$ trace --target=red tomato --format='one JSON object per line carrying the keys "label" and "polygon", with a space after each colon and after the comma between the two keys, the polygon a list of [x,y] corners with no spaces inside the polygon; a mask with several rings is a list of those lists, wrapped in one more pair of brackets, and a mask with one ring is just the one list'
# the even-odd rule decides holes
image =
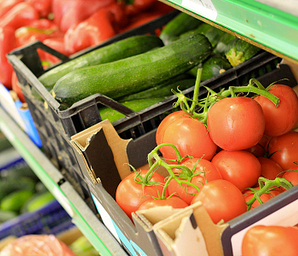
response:
{"label": "red tomato", "polygon": [[19,99],[22,103],[25,103],[26,102],[24,96],[22,92],[22,90],[19,84],[17,76],[15,72],[16,71],[13,71],[12,76],[12,89],[17,95]]}
{"label": "red tomato", "polygon": [[[189,159],[182,163],[182,165],[188,167],[191,171],[197,162],[197,165],[194,171],[194,175],[190,178],[190,182],[194,184],[199,188],[200,188],[207,182],[218,179],[222,178],[220,173],[213,163],[209,161],[204,159],[193,158]],[[170,180],[168,187],[168,191],[170,195],[175,193],[187,203],[190,204],[195,195],[198,191],[193,187],[184,183],[182,184],[182,188],[176,180]],[[182,171],[177,169],[174,173],[181,173]],[[179,179],[186,180],[185,177]]]}
{"label": "red tomato", "polygon": [[294,128],[298,121],[298,98],[294,90],[290,87],[286,85],[278,84],[274,84],[269,91],[271,93],[278,97],[280,100],[279,106],[277,107],[267,98],[262,96],[258,96],[254,98],[262,107],[264,113],[265,119],[265,129],[264,134],[271,136],[279,136],[288,132]]}
{"label": "red tomato", "polygon": [[277,137],[273,137],[270,141],[268,147],[269,154],[273,156],[269,157],[276,162],[285,170],[293,169],[297,169],[298,167],[298,132],[292,131]]}
{"label": "red tomato", "polygon": [[248,229],[245,234],[242,241],[242,256],[298,256],[298,229],[295,227],[271,226],[258,225]]}
{"label": "red tomato", "polygon": [[254,186],[257,182],[261,174],[261,165],[257,158],[252,154],[246,151],[230,151],[222,150],[214,156],[211,162],[217,167],[221,174],[222,178],[229,181],[238,187],[241,191],[247,188]]}
{"label": "red tomato", "polygon": [[[150,181],[159,183],[157,185],[149,186],[143,186],[135,181],[136,174],[133,172],[121,181],[118,186],[116,190],[116,201],[125,213],[131,218],[131,213],[137,211],[140,205],[144,202],[153,198],[150,196],[157,197],[162,194],[163,187],[164,181],[164,177],[156,172],[154,172]],[[142,170],[138,173],[140,173],[141,177],[145,176],[148,170]]]}
{"label": "red tomato", "polygon": [[284,178],[291,182],[293,186],[294,186],[298,185],[298,170],[294,171],[287,171],[283,174],[282,178]]}
{"label": "red tomato", "polygon": [[253,154],[257,157],[262,157],[266,155],[267,146],[269,141],[271,137],[266,135],[263,135],[263,136],[259,142],[254,146],[245,150]]}
{"label": "red tomato", "polygon": [[[210,160],[216,152],[217,147],[211,139],[207,130],[204,124],[197,120],[192,118],[181,118],[176,120],[169,124],[165,130],[161,143],[170,143],[176,146],[180,153],[182,157],[189,155],[198,158],[204,157],[205,159]],[[177,159],[176,154],[173,148],[167,146],[160,148],[160,150],[164,158],[169,159]]]}
{"label": "red tomato", "polygon": [[266,178],[272,180],[273,180],[277,177],[281,177],[283,173],[282,174],[283,170],[280,165],[271,159],[263,157],[259,157],[258,159],[261,165],[261,175]]}
{"label": "red tomato", "polygon": [[211,138],[220,148],[228,150],[240,150],[249,148],[257,144],[262,138],[265,126],[265,121],[262,109],[258,103],[252,99],[247,97],[233,97],[229,98],[225,98],[215,103],[208,112],[207,124]]}
{"label": "red tomato", "polygon": [[139,210],[143,210],[156,207],[163,206],[171,206],[176,209],[179,208],[184,208],[188,206],[189,205],[180,198],[176,196],[171,196],[171,197],[164,199],[153,199],[146,201],[140,205]]}
{"label": "red tomato", "polygon": [[226,222],[246,212],[247,207],[246,202],[243,195],[239,189],[232,183],[226,180],[220,179],[218,180],[214,180],[207,183],[202,188],[192,201],[192,204],[196,202],[201,201],[204,207],[210,216],[212,220],[216,225],[222,219]]}
{"label": "red tomato", "polygon": [[191,116],[182,110],[178,111],[176,111],[166,116],[159,125],[156,132],[156,141],[157,145],[159,145],[163,142],[160,141],[162,141],[165,129],[174,121],[181,118],[189,118],[187,117]]}

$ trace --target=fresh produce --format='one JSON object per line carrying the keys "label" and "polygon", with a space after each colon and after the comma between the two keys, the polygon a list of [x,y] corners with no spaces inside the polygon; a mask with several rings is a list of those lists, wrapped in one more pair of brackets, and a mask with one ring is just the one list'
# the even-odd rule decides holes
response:
{"label": "fresh produce", "polygon": [[[163,100],[165,98],[152,98],[148,99],[139,99],[127,101],[122,102],[121,104],[130,109],[137,112],[153,105],[154,104],[159,102]],[[113,122],[123,117],[125,117],[125,115],[116,110],[113,109],[109,107],[103,107],[99,109],[100,117],[101,115],[102,120],[108,119],[111,122]]]}
{"label": "fresh produce", "polygon": [[181,12],[174,18],[169,22],[166,25],[162,30],[160,34],[160,38],[161,38],[165,45],[169,44],[178,39],[181,35],[198,27],[202,22],[196,18],[193,17],[183,12]]}
{"label": "fresh produce", "polygon": [[[202,74],[201,81],[203,81],[207,80],[211,78],[219,75],[232,67],[229,62],[224,56],[216,54],[212,54],[208,59],[203,62],[200,66],[202,69]],[[188,72],[191,73],[195,78],[197,71],[198,67],[196,67],[192,69]]]}
{"label": "fresh produce", "polygon": [[226,53],[225,55],[228,60],[229,60],[230,64],[234,67],[253,57],[255,55],[260,51],[260,48],[247,42],[242,40],[239,38],[235,38],[231,41],[229,45],[229,49]]}
{"label": "fresh produce", "polygon": [[231,34],[227,33],[225,33],[219,40],[213,51],[215,54],[219,54],[225,56],[225,54],[229,49],[229,45],[235,38],[235,36]]}
{"label": "fresh produce", "polygon": [[163,46],[163,44],[159,37],[152,35],[141,35],[139,36],[132,36],[95,50],[62,64],[46,72],[39,77],[39,81],[50,91],[58,80],[65,75],[74,70],[85,67],[90,66],[106,63],[114,61],[146,52],[155,48]]}
{"label": "fresh produce", "polygon": [[171,206],[171,207],[176,209],[183,208],[187,207],[188,205],[185,201],[180,198],[180,197],[173,195],[173,196],[166,198],[162,199],[156,198],[158,199],[151,199],[142,203],[138,209],[139,210],[146,210],[152,208],[164,206]]}
{"label": "fresh produce", "polygon": [[[157,197],[162,194],[163,188],[162,184],[165,182],[163,176],[157,173],[151,173],[145,170],[141,170],[140,172],[135,171],[122,180],[118,186],[116,192],[116,201],[127,215],[131,218],[131,213],[137,211],[141,204],[148,200],[152,199],[152,196]],[[149,194],[151,196],[145,196]]]}
{"label": "fresh produce", "polygon": [[[75,70],[64,76],[58,80],[53,89],[53,94],[56,100],[62,104],[69,106],[76,102],[93,94],[100,93],[112,98],[116,99],[132,93],[147,89],[185,72],[201,62],[208,57],[211,52],[211,46],[207,38],[200,34],[195,34],[188,37],[182,38],[170,44],[151,51],[117,61]],[[85,85],[88,85],[87,89]]]}
{"label": "fresh produce", "polygon": [[55,198],[51,192],[47,191],[46,192],[40,193],[38,195],[38,193],[30,197],[28,201],[26,201],[25,205],[24,203],[21,209],[21,212],[33,212],[47,205],[54,200],[55,200]]}
{"label": "fresh produce", "polygon": [[211,218],[214,223],[218,223],[222,219],[226,222],[246,212],[247,205],[243,195],[239,189],[232,183],[224,179],[218,179],[206,183],[194,198],[192,201],[192,204],[199,201],[201,202]]}
{"label": "fresh produce", "polygon": [[298,121],[298,114],[297,116],[298,108],[298,99],[297,95],[292,88],[286,85],[280,84],[272,84],[265,89],[280,99],[279,107],[274,106],[266,97],[261,96],[257,96],[253,99],[261,105],[264,114],[265,120],[265,129],[264,133],[269,136],[278,136],[284,134],[288,132],[294,128]]}
{"label": "fresh produce", "polygon": [[233,97],[229,98],[225,98],[215,103],[208,112],[207,123],[210,136],[216,145],[223,149],[230,150],[240,150],[252,147],[260,141],[264,133],[265,125],[265,120],[262,108],[256,101],[248,97]]}
{"label": "fresh produce", "polygon": [[281,255],[286,256],[294,256],[298,254],[298,245],[297,241],[298,237],[298,228],[296,227],[283,226],[269,225],[257,225],[248,229],[245,234],[242,241],[242,256],[277,256]]}
{"label": "fresh produce", "polygon": [[33,191],[31,190],[19,190],[14,192],[13,192],[3,198],[0,205],[1,210],[12,211],[19,212],[23,206],[33,195]]}

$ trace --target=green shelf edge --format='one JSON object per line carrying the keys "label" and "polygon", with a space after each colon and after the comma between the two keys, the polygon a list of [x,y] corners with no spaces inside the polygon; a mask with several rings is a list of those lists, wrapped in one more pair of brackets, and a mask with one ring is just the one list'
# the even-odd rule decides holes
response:
{"label": "green shelf edge", "polygon": [[[32,141],[28,136],[0,106],[0,129],[3,133],[32,169],[65,210],[71,216],[74,223],[91,243],[101,256],[127,255],[120,245],[110,233],[107,234],[108,239],[107,243],[113,248],[113,252],[110,251],[94,231],[93,229],[83,217],[72,201],[67,197],[72,197],[73,199],[78,201],[82,204],[85,204],[83,200],[71,186],[67,181],[61,187],[67,187],[68,194],[72,194],[67,196],[63,190],[59,186],[57,182],[64,177],[60,173],[50,161]],[[101,228],[100,232],[104,231],[109,232],[97,218],[93,213],[93,216],[98,221],[96,222],[97,228]],[[80,209],[86,212],[87,204],[85,209]],[[92,212],[90,208],[88,212]]]}
{"label": "green shelf edge", "polygon": [[[266,49],[270,51],[270,49],[282,57],[298,62],[298,17],[254,0],[211,0],[217,12],[216,18],[211,19],[193,9],[187,8],[185,6],[185,0],[160,0],[165,3],[171,3],[183,9],[191,12],[223,27],[255,42],[261,45]],[[201,2],[198,0],[186,0],[186,1],[196,3]]]}

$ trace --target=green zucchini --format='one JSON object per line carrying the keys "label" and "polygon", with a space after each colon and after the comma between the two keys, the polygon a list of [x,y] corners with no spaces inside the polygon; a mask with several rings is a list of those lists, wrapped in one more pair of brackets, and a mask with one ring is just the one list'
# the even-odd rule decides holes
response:
{"label": "green zucchini", "polygon": [[10,211],[19,212],[23,206],[34,194],[32,190],[21,190],[10,193],[1,200],[0,207],[1,210]]}
{"label": "green zucchini", "polygon": [[136,55],[142,53],[146,52],[155,48],[163,46],[162,40],[158,37],[154,35],[137,35],[113,43],[109,45],[102,47],[83,55],[62,64],[46,72],[39,77],[39,81],[50,91],[58,79],[72,71],[81,68],[94,65],[111,62],[117,60]]}
{"label": "green zucchini", "polygon": [[218,54],[225,55],[226,53],[229,49],[229,45],[235,38],[236,37],[231,34],[227,33],[225,33],[220,39],[217,44],[213,51],[214,53]]}
{"label": "green zucchini", "polygon": [[44,207],[55,200],[55,198],[51,192],[47,191],[39,194],[36,194],[29,199],[23,206],[21,210],[22,213],[27,212],[33,212],[42,208],[43,207]]}
{"label": "green zucchini", "polygon": [[12,219],[18,216],[18,214],[16,212],[12,211],[4,210],[0,210],[0,223],[3,223]]}
{"label": "green zucchini", "polygon": [[99,65],[79,69],[71,72],[58,80],[53,89],[53,95],[57,101],[64,105],[69,106],[78,101],[96,93],[100,93],[116,100],[124,96],[144,90],[166,81],[171,78],[184,73],[207,58],[210,54],[212,50],[212,46],[206,37],[197,33],[177,40],[170,44],[141,54],[116,61]]}
{"label": "green zucchini", "polygon": [[181,12],[174,18],[169,22],[166,25],[162,30],[159,36],[165,45],[169,44],[178,39],[180,35],[186,33],[184,32],[190,31],[198,27],[202,22],[196,18],[183,12]]}
{"label": "green zucchini", "polygon": [[234,67],[240,64],[256,55],[260,50],[260,48],[240,39],[241,38],[235,38],[229,45],[229,49],[225,55],[228,60],[229,60],[230,64]]}
{"label": "green zucchini", "polygon": [[203,81],[207,80],[224,72],[232,67],[229,62],[224,56],[218,55],[212,55],[203,63],[202,68],[203,69],[202,72],[201,81]]}
{"label": "green zucchini", "polygon": [[[154,104],[159,102],[163,100],[165,98],[151,98],[147,99],[139,99],[122,102],[121,104],[137,112],[153,105]],[[102,119],[103,120],[107,119],[112,123],[117,120],[123,117],[125,117],[125,115],[119,112],[118,111],[108,107],[103,107],[99,109],[99,112]]]}
{"label": "green zucchini", "polygon": [[184,79],[175,81],[167,82],[169,83],[161,84],[156,86],[140,92],[138,92],[134,94],[128,95],[120,99],[119,101],[122,102],[139,99],[161,98],[161,97],[166,98],[172,95],[173,95],[172,90],[177,90],[178,87],[180,91],[181,90],[184,90],[188,88],[189,88],[195,84],[195,79],[193,78],[187,78],[189,79]]}

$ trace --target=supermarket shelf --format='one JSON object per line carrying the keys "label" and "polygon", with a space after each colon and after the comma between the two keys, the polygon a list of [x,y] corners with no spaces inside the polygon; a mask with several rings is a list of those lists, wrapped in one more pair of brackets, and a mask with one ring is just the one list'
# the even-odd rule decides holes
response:
{"label": "supermarket shelf", "polygon": [[66,181],[62,175],[51,162],[23,131],[7,113],[0,106],[0,129],[23,158],[49,190],[56,198],[62,206],[72,218],[73,221],[94,247],[101,255],[120,256],[127,256],[127,254],[117,241],[90,209],[69,182]]}
{"label": "supermarket shelf", "polygon": [[248,41],[276,55],[298,64],[298,11],[297,2],[291,0],[275,1],[261,0],[257,1],[253,0],[159,0],[177,9],[188,13],[202,20],[239,36],[244,40]]}

